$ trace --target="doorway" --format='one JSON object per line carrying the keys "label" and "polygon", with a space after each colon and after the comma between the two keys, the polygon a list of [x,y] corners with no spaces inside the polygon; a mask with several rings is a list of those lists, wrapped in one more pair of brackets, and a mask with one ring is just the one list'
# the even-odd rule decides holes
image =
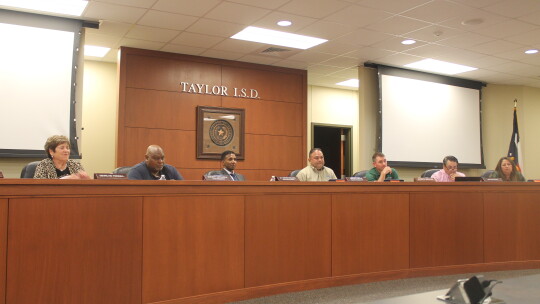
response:
{"label": "doorway", "polygon": [[351,159],[352,151],[352,142],[351,140],[352,126],[317,124],[312,124],[312,139],[313,147],[321,148],[323,152],[325,160],[325,166],[333,169],[337,177],[340,178],[352,175],[352,163]]}

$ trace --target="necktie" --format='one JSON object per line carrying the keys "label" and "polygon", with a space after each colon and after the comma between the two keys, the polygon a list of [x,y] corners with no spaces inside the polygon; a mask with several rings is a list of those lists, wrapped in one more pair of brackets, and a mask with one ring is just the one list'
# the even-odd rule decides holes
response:
{"label": "necktie", "polygon": [[231,175],[234,181],[238,181],[238,179],[235,173],[231,173]]}

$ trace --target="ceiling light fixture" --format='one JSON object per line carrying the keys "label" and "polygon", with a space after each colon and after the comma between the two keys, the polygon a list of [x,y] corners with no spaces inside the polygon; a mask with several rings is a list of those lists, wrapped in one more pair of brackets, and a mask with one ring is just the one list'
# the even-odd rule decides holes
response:
{"label": "ceiling light fixture", "polygon": [[456,64],[437,60],[429,58],[416,62],[405,65],[407,67],[427,71],[445,74],[452,75],[466,72],[468,71],[477,70],[477,68]]}
{"label": "ceiling light fixture", "polygon": [[535,54],[539,52],[537,49],[530,49],[524,52],[527,54]]}
{"label": "ceiling light fixture", "polygon": [[411,39],[406,39],[408,40],[404,40],[400,43],[406,45],[411,45],[416,43],[416,41]]}
{"label": "ceiling light fixture", "polygon": [[77,16],[81,16],[85,9],[89,1],[77,0],[0,0],[0,6],[5,6],[15,8],[26,9],[34,11],[47,12],[60,14],[67,15]]}
{"label": "ceiling light fixture", "polygon": [[87,45],[85,45],[84,48],[84,54],[85,56],[98,57],[104,57],[110,50],[110,48],[97,46]]}
{"label": "ceiling light fixture", "polygon": [[278,22],[277,21],[277,25],[284,27],[286,27],[292,25],[292,22],[287,20],[282,20]]}
{"label": "ceiling light fixture", "polygon": [[358,88],[359,86],[359,79],[351,79],[337,83],[336,84],[336,85],[352,87]]}
{"label": "ceiling light fixture", "polygon": [[249,26],[243,30],[232,36],[230,38],[242,40],[276,45],[301,49],[307,49],[328,41],[328,40],[319,38],[306,36],[278,31]]}

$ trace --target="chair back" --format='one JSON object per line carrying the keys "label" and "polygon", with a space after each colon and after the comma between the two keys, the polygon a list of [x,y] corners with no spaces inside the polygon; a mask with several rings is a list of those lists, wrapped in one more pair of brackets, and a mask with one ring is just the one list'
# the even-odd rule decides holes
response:
{"label": "chair back", "polygon": [[33,161],[35,162],[31,162],[24,166],[21,172],[20,178],[32,178],[34,177],[36,168],[40,161]]}
{"label": "chair back", "polygon": [[434,173],[440,170],[441,169],[427,169],[429,170],[425,170],[421,175],[422,178],[427,178],[431,177]]}
{"label": "chair back", "polygon": [[116,174],[125,174],[127,175],[132,168],[132,166],[126,166],[122,167],[119,167],[112,171],[114,172],[111,173]]}
{"label": "chair back", "polygon": [[370,170],[361,170],[363,171],[359,171],[353,174],[353,177],[365,177],[367,173]]}
{"label": "chair back", "polygon": [[484,172],[481,177],[484,178],[489,178],[491,175],[492,174],[496,171],[494,170],[488,170]]}
{"label": "chair back", "polygon": [[294,170],[290,172],[288,176],[291,177],[296,177],[297,175],[301,170],[302,169],[296,169],[298,170]]}

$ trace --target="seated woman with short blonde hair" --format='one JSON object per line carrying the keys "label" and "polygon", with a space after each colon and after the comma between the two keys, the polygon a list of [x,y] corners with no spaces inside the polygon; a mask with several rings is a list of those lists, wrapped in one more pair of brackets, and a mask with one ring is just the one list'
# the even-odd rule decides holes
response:
{"label": "seated woman with short blonde hair", "polygon": [[70,143],[68,137],[61,135],[55,135],[48,138],[44,147],[48,157],[40,162],[37,166],[34,177],[36,179],[89,179],[88,175],[84,170],[81,164],[69,159],[70,155]]}

